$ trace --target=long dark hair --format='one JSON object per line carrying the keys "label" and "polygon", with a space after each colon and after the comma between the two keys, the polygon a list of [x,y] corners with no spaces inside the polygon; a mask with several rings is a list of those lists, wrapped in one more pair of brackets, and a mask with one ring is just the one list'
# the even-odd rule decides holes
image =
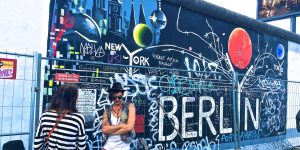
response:
{"label": "long dark hair", "polygon": [[57,91],[55,95],[52,97],[51,104],[49,109],[52,110],[54,110],[60,113],[67,111],[70,112],[77,112],[76,104],[78,96],[78,88],[76,84],[65,84],[61,86],[60,86]]}

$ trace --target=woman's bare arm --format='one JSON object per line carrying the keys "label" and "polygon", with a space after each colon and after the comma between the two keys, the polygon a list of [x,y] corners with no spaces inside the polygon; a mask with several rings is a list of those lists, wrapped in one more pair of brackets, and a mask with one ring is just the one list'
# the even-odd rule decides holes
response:
{"label": "woman's bare arm", "polygon": [[107,115],[106,110],[103,114],[102,123],[102,132],[105,134],[112,134],[114,132],[119,130],[125,126],[127,124],[122,123],[122,124],[115,125],[111,125],[109,124]]}
{"label": "woman's bare arm", "polygon": [[130,104],[129,107],[129,112],[128,117],[127,124],[120,129],[111,133],[113,135],[117,135],[124,134],[128,133],[133,130],[135,122],[136,116],[136,110],[134,104]]}

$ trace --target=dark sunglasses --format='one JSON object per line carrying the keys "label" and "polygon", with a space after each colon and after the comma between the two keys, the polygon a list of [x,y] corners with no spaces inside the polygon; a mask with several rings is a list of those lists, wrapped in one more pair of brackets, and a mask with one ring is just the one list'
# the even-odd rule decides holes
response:
{"label": "dark sunglasses", "polygon": [[122,99],[124,97],[120,96],[113,96],[112,99],[115,100],[118,98],[118,99]]}

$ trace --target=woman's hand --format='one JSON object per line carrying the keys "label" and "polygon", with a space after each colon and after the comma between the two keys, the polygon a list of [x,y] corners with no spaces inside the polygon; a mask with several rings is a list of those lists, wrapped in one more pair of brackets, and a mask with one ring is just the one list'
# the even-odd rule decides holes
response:
{"label": "woman's hand", "polygon": [[134,128],[135,121],[136,115],[136,110],[134,104],[130,104],[129,107],[129,112],[128,117],[127,124],[120,129],[111,133],[113,135],[127,134],[127,133],[131,132]]}
{"label": "woman's hand", "polygon": [[110,125],[108,121],[107,113],[105,112],[104,111],[102,122],[102,132],[107,135],[112,134],[112,133],[121,129],[125,127],[126,125],[127,124],[123,123],[116,125]]}
{"label": "woman's hand", "polygon": [[124,123],[120,123],[117,125],[121,125],[123,127],[128,124]]}

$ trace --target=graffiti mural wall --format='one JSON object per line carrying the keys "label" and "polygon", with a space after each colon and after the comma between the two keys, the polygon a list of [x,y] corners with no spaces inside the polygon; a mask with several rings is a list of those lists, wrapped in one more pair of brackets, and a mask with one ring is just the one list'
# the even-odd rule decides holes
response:
{"label": "graffiti mural wall", "polygon": [[[166,71],[157,69],[107,66],[97,67],[87,64],[62,62],[50,60],[46,66],[44,96],[44,110],[61,82],[55,81],[55,72],[80,74],[80,82],[78,82],[80,89],[80,111],[85,114],[88,139],[90,148],[101,148],[102,135],[101,126],[101,120],[104,107],[109,104],[106,91],[112,83],[117,81],[122,83],[127,90],[125,100],[135,103],[137,110],[138,133],[135,141],[130,144],[133,149],[158,148],[166,147],[166,140],[168,148],[182,148],[195,147],[206,149],[217,149],[219,144],[234,142],[233,121],[233,100],[232,83],[235,75],[242,74],[247,76],[238,76],[238,88],[240,92],[237,96],[239,120],[241,125],[241,140],[249,140],[277,136],[285,134],[286,115],[286,83],[282,81],[287,79],[287,41],[282,39],[232,24],[171,4],[157,0],[51,0],[48,47],[47,57],[127,65],[146,67],[178,69],[182,71]],[[103,72],[117,72],[104,75]],[[271,80],[270,78],[280,79],[282,80]],[[163,115],[167,113],[168,119]]]}

